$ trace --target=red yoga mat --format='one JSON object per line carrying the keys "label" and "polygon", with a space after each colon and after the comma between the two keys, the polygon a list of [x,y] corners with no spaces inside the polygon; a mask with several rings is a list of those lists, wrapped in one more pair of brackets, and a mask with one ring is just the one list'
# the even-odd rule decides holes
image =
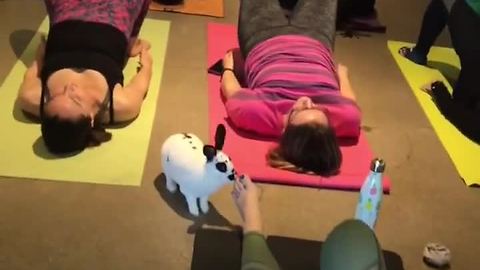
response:
{"label": "red yoga mat", "polygon": [[[224,150],[232,159],[238,172],[247,174],[255,181],[260,182],[313,187],[348,190],[359,190],[369,172],[370,162],[373,156],[363,133],[361,135],[357,144],[353,146],[341,147],[343,158],[340,174],[332,177],[323,177],[296,173],[269,167],[266,161],[266,155],[269,149],[273,146],[275,142],[263,141],[249,138],[238,132],[229,124],[223,102],[221,97],[219,77],[208,73],[209,99],[209,125],[210,137],[212,142],[217,124],[223,123],[227,129]],[[222,58],[229,49],[238,47],[236,27],[231,25],[208,23],[208,62],[209,66]],[[390,192],[390,181],[385,176],[384,183],[384,192]]]}

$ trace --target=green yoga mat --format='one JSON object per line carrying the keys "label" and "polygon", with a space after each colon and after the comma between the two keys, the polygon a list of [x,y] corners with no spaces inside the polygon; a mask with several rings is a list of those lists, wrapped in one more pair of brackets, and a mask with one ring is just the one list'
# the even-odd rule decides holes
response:
{"label": "green yoga mat", "polygon": [[[73,157],[59,158],[48,153],[41,138],[40,125],[27,120],[15,104],[15,100],[26,69],[25,63],[31,63],[40,39],[39,32],[48,32],[48,20],[45,19],[20,59],[16,63],[3,84],[0,88],[0,122],[1,126],[0,139],[0,175],[10,177],[64,181],[86,182],[91,183],[140,186],[150,138],[163,69],[169,30],[169,22],[157,20],[146,19],[139,36],[151,42],[151,53],[154,61],[153,74],[148,94],[145,100],[139,117],[128,126],[121,128],[108,130],[112,133],[112,140],[98,147],[88,149]],[[125,70],[125,82],[128,83],[135,73],[138,59],[131,58]]]}
{"label": "green yoga mat", "polygon": [[469,186],[480,184],[480,171],[478,167],[480,155],[480,146],[469,140],[444,118],[431,99],[427,94],[420,90],[423,85],[436,80],[441,80],[447,85],[450,91],[452,90],[448,81],[456,78],[460,66],[458,57],[453,49],[438,47],[433,47],[428,57],[430,66],[435,68],[430,68],[414,64],[397,53],[400,47],[405,46],[411,47],[415,44],[393,41],[388,41],[388,47],[409,84],[418,101],[454,164],[465,183]]}

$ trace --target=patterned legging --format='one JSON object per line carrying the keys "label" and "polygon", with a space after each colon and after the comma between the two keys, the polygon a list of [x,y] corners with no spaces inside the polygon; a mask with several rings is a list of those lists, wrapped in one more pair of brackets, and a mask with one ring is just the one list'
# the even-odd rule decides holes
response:
{"label": "patterned legging", "polygon": [[115,27],[125,34],[128,41],[133,37],[137,37],[147,12],[151,0],[63,0],[45,0],[45,3],[50,21],[51,25],[68,20],[78,20],[90,22],[104,23]]}

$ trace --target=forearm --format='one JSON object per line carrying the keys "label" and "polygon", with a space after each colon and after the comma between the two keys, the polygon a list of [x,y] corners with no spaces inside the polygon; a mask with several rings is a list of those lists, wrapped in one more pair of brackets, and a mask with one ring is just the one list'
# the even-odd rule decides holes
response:
{"label": "forearm", "polygon": [[[130,82],[129,84],[121,89],[114,90],[114,99],[115,121],[120,122],[129,121],[137,117],[141,110],[141,107],[149,86],[151,77],[151,68],[143,66],[135,76]],[[121,88],[120,86],[117,87]]]}
{"label": "forearm", "polygon": [[18,93],[17,100],[19,107],[25,112],[37,117],[40,115],[39,106],[40,108],[41,88],[41,83],[40,76],[39,65],[36,60],[32,64],[27,70],[24,75],[23,80]]}
{"label": "forearm", "polygon": [[34,78],[40,78],[44,60],[44,49],[43,49],[39,47],[37,50],[36,56],[32,63],[28,68],[25,74],[25,78],[23,79]]}
{"label": "forearm", "polygon": [[228,99],[241,89],[241,87],[235,75],[232,71],[228,70],[227,70],[223,72],[223,73],[221,81],[221,88],[223,96],[227,99]]}
{"label": "forearm", "polygon": [[242,270],[275,270],[280,269],[277,262],[273,256],[267,244],[264,236],[257,232],[250,232],[245,234],[243,239],[242,256]]}
{"label": "forearm", "polygon": [[342,96],[343,96],[350,99],[354,101],[356,101],[356,97],[352,88],[348,75],[348,73],[344,72],[339,72],[338,75],[339,77],[340,89]]}
{"label": "forearm", "polygon": [[144,66],[142,67],[141,67],[138,73],[134,76],[130,82],[127,87],[125,87],[126,94],[131,98],[136,100],[143,101],[144,98],[148,90],[150,83],[152,75],[152,70],[151,66]]}

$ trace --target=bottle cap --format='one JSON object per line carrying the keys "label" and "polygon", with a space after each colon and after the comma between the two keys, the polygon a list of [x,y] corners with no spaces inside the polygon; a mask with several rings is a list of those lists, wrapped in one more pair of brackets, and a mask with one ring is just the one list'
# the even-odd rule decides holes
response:
{"label": "bottle cap", "polygon": [[386,164],[385,163],[383,159],[376,158],[372,160],[370,170],[374,172],[381,173],[383,173],[385,169]]}

